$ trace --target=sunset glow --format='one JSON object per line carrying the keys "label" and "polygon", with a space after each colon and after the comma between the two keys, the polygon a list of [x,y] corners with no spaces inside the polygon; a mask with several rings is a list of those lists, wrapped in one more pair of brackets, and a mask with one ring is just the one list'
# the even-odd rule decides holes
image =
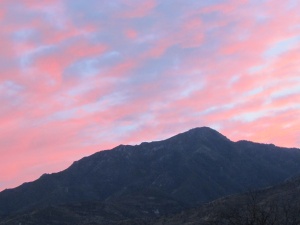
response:
{"label": "sunset glow", "polygon": [[268,1],[246,0],[215,0],[209,1],[179,0],[89,0],[1,0],[0,7],[0,106],[0,190],[17,186],[24,182],[31,181],[46,173],[57,172],[67,167],[74,161],[98,151],[111,148],[120,144],[137,144],[143,141],[161,140],[194,127],[210,126],[234,141],[242,139],[288,147],[300,147],[300,0],[272,0]]}

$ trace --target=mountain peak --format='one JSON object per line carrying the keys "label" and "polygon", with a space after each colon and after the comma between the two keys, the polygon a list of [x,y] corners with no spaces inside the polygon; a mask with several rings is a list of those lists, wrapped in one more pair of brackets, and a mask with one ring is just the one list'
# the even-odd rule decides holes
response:
{"label": "mountain peak", "polygon": [[196,127],[189,130],[186,132],[195,132],[210,133],[216,133],[220,134],[219,132],[209,127],[204,126],[202,127]]}
{"label": "mountain peak", "polygon": [[209,127],[205,127],[206,126],[202,127],[196,127],[189,130],[185,132],[179,134],[173,137],[180,137],[184,136],[192,138],[196,138],[213,139],[220,139],[228,141],[230,140],[228,138],[217,131]]}

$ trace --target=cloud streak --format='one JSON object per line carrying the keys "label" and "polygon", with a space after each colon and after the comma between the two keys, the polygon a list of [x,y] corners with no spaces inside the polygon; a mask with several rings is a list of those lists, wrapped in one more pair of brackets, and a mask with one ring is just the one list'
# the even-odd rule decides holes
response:
{"label": "cloud streak", "polygon": [[243,139],[292,147],[300,147],[300,104],[300,60],[300,4],[296,1],[265,1],[247,0],[205,1],[153,0],[145,2],[132,0],[102,1],[91,0],[88,4],[82,0],[37,1],[33,0],[11,1],[3,0],[0,9],[0,105],[0,150],[1,154],[0,173],[0,189],[9,188],[37,178],[43,173],[59,171],[65,168],[73,161],[97,151],[110,148],[120,144],[135,144],[140,142],[163,139],[196,126],[211,126],[235,141]]}

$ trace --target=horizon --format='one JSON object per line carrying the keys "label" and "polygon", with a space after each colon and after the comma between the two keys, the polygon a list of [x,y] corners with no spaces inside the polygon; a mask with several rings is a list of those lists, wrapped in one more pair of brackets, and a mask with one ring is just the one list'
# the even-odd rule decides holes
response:
{"label": "horizon", "polygon": [[15,187],[29,180],[35,180],[43,174],[61,171],[74,161],[103,149],[110,149],[119,144],[134,144],[147,141],[162,140],[191,128],[206,126],[216,130],[233,141],[244,140],[261,143],[271,143],[277,146],[300,148],[300,13],[300,2],[296,0],[281,1],[231,0],[198,1],[190,0],[128,0],[104,1],[62,0],[41,1],[35,0],[2,0],[0,10],[1,38],[0,45],[0,124],[0,190]]}
{"label": "horizon", "polygon": [[[32,180],[28,180],[14,187],[9,187],[4,189],[0,189],[0,193],[1,192],[5,190],[8,190],[16,188],[24,184],[33,182],[40,178],[44,175],[46,174],[49,175],[62,172],[72,166],[74,162],[80,161],[80,160],[84,158],[79,158],[81,159],[77,159],[69,164],[70,165],[66,165],[66,167],[61,169],[61,170],[53,172],[46,172],[42,174],[38,177]],[[204,126],[202,127],[197,127],[191,128],[188,130],[184,131],[180,133],[174,134],[163,139],[148,141],[150,142],[146,142],[147,143],[157,142],[164,141],[179,135],[190,132],[191,130],[207,128],[211,129],[222,135],[227,138],[227,136],[214,129],[209,127]],[[82,156],[85,157],[89,157],[93,155],[94,154],[104,151],[109,151],[113,150],[118,147],[123,145],[128,146],[138,146],[142,145],[145,141],[140,142],[135,144],[123,144],[121,143],[109,149],[102,149],[92,153],[89,155]],[[275,147],[284,148],[288,148],[288,147],[279,146],[275,145],[272,143],[265,143],[253,142],[250,140],[241,139],[236,141],[232,141],[230,138],[229,141],[231,141],[235,143],[237,142],[244,141],[248,141],[252,143],[260,144],[265,145],[274,145]],[[300,150],[300,148],[293,147],[289,147],[291,148],[295,148],[299,150]]]}

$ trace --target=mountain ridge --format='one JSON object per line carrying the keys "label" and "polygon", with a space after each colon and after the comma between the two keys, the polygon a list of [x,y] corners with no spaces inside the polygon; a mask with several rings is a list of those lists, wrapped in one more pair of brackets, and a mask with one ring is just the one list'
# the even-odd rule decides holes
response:
{"label": "mountain ridge", "polygon": [[[9,189],[0,193],[0,215],[11,215],[24,212],[39,207],[45,207],[63,204],[72,204],[77,202],[96,201],[105,203],[126,201],[133,199],[139,202],[135,196],[145,196],[141,198],[145,200],[149,193],[153,193],[155,199],[164,196],[162,202],[172,201],[172,209],[177,210],[181,208],[192,207],[231,194],[240,193],[248,189],[261,188],[276,184],[300,172],[300,150],[277,147],[272,145],[247,142],[233,142],[218,132],[210,128],[205,127],[201,128],[195,128],[161,141],[145,142],[138,145],[119,145],[112,149],[98,152],[75,162],[65,170],[57,173],[43,175],[36,181],[24,184],[14,189]],[[141,212],[144,206],[140,204]]]}

